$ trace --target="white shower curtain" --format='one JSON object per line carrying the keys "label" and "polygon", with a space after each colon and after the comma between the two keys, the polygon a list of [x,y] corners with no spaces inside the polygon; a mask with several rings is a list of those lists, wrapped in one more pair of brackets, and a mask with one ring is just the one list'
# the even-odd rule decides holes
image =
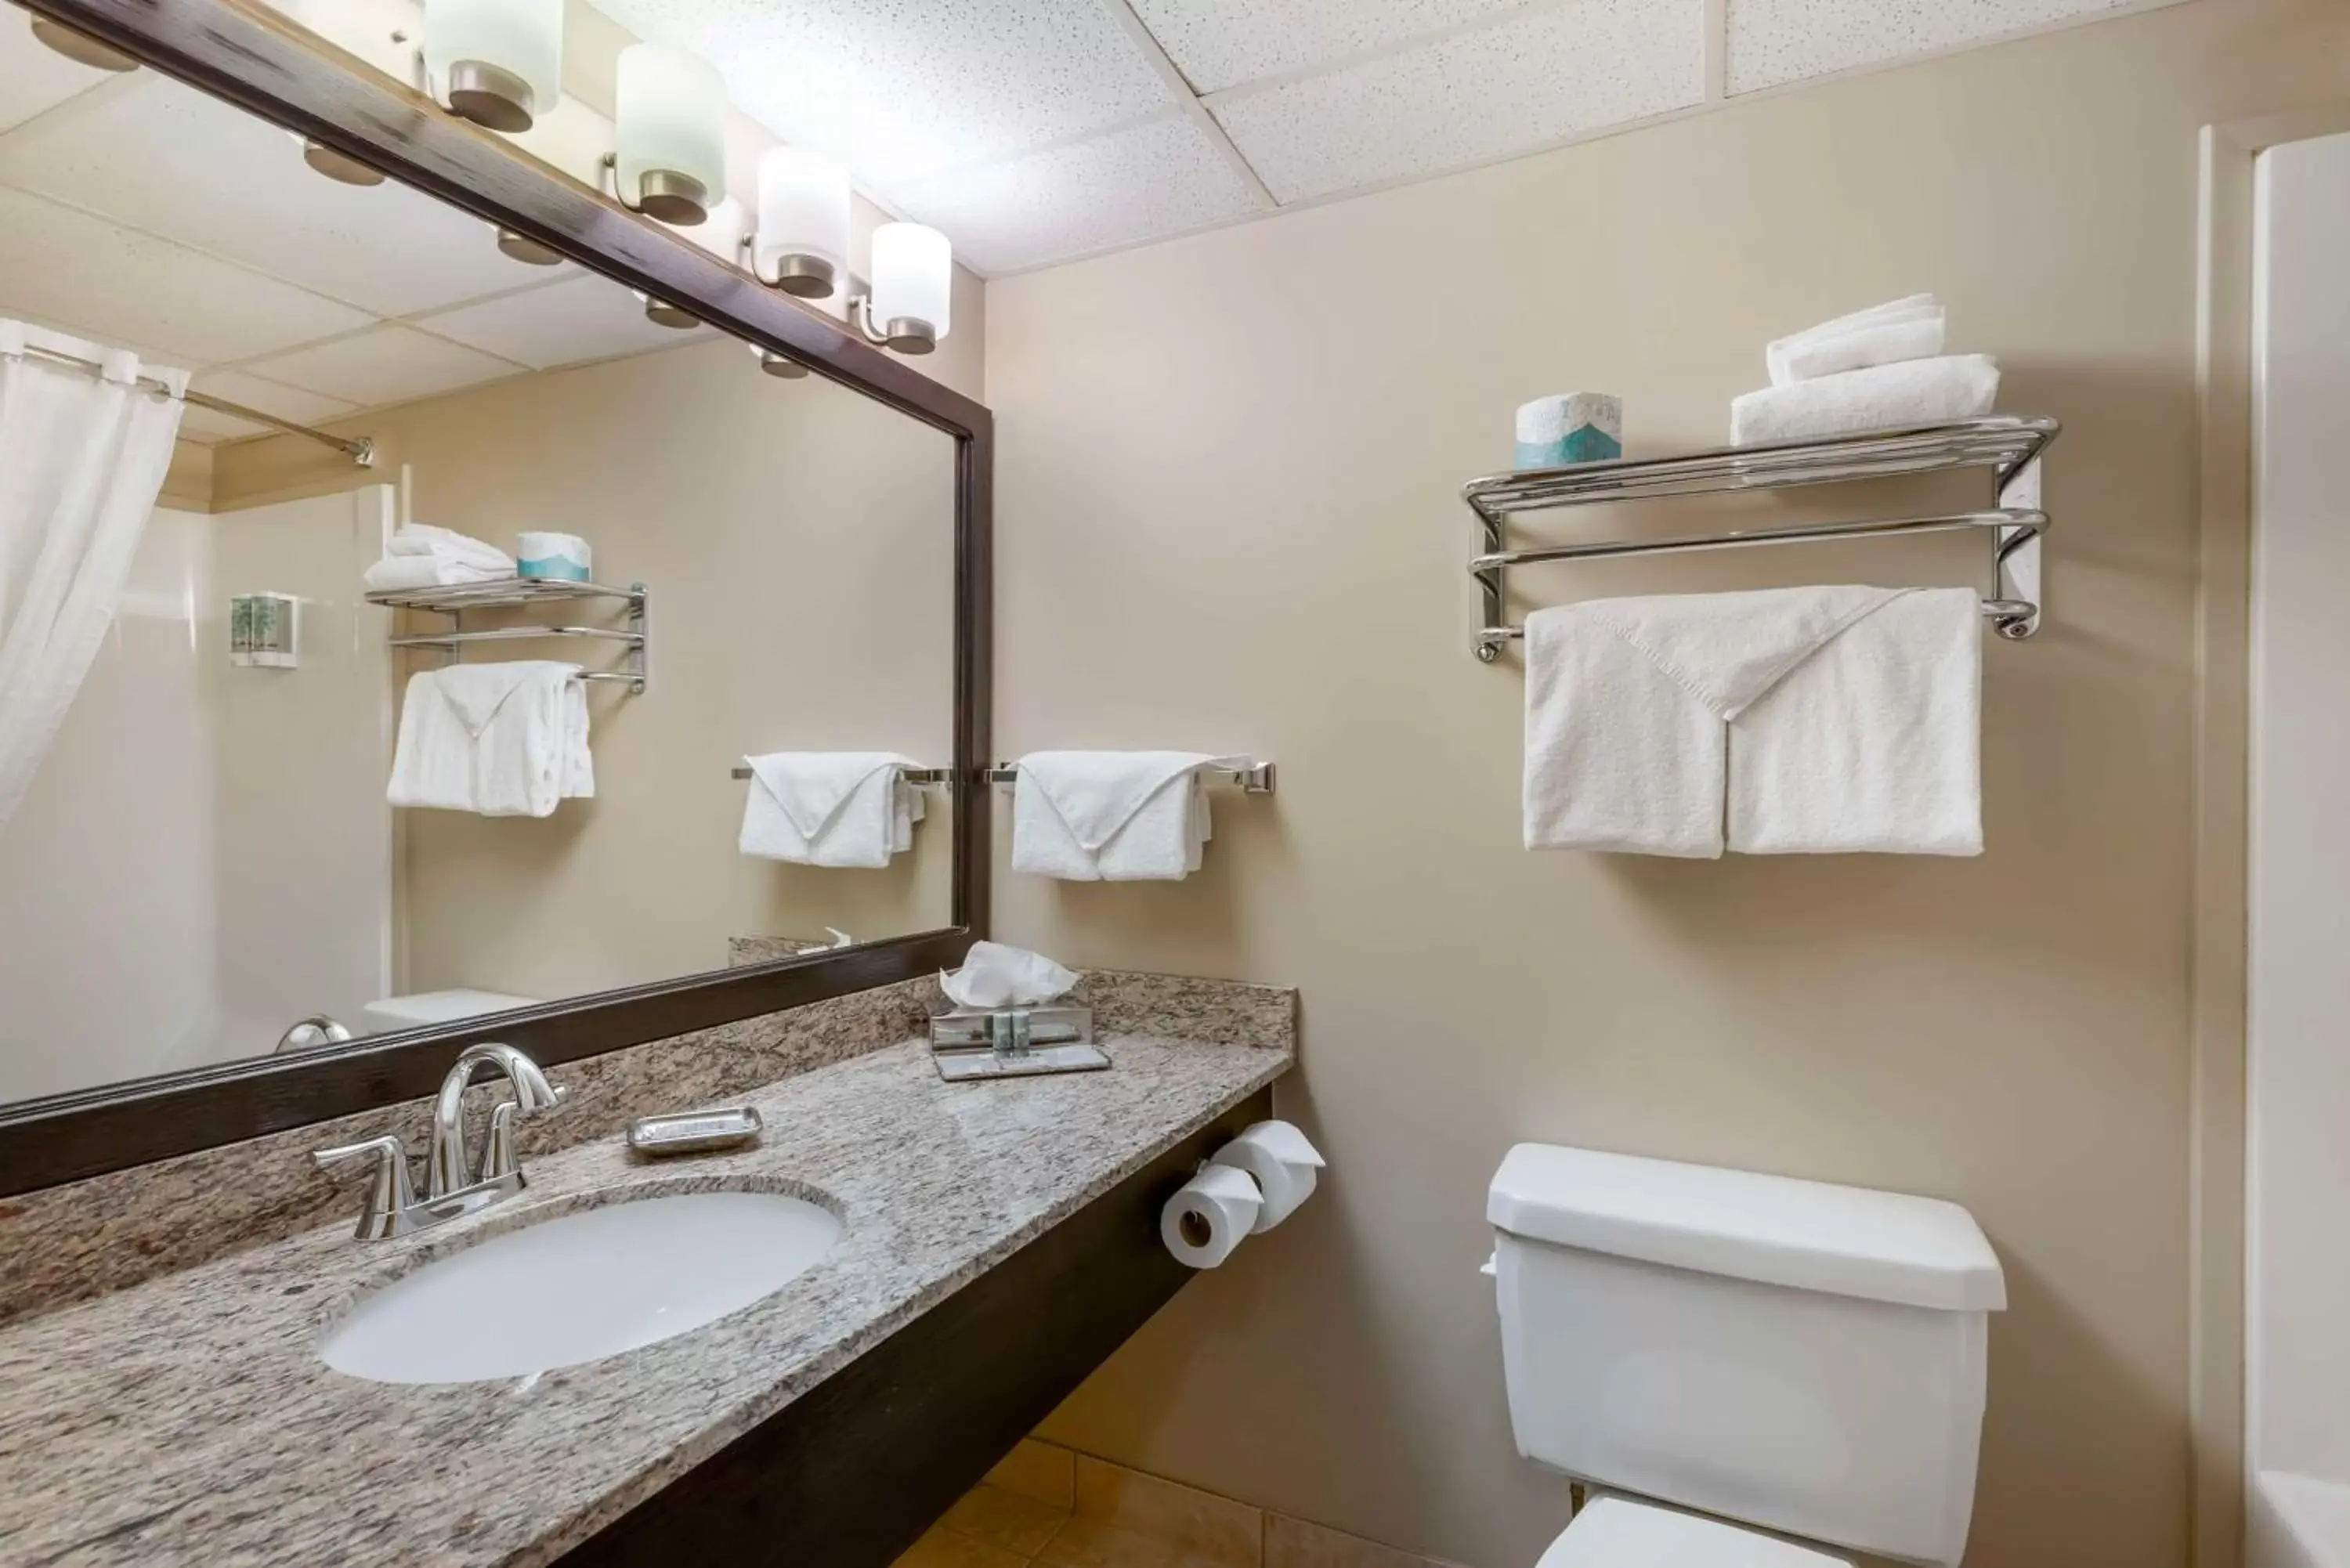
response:
{"label": "white shower curtain", "polygon": [[[99,649],[169,466],[185,387],[185,373],[140,365],[136,356],[0,317],[0,826],[18,806]],[[103,371],[47,361],[26,350],[39,349],[102,364]],[[172,396],[138,384],[141,374],[170,385]]]}

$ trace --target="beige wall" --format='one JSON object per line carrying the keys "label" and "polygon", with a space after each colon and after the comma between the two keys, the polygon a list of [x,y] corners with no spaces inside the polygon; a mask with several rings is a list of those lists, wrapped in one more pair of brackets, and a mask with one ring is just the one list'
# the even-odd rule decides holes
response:
{"label": "beige wall", "polygon": [[[2190,713],[2196,576],[2194,354],[2197,127],[2350,95],[2350,7],[2212,0],[1788,94],[1540,157],[989,286],[988,393],[999,417],[999,744],[1154,744],[1262,752],[1282,766],[1277,801],[1222,799],[1206,872],[1182,887],[1079,887],[1000,877],[998,933],[1077,963],[1142,964],[1302,985],[1305,1064],[1282,1101],[1329,1149],[1334,1179],[1299,1219],[1191,1287],[1046,1424],[1046,1436],[1159,1473],[1480,1568],[1529,1565],[1566,1514],[1565,1489],[1515,1458],[1506,1420],[1482,1216],[1485,1180],[1511,1141],[1549,1139],[1937,1194],[1972,1208],[2005,1260],[2013,1308],[1998,1320],[1972,1563],[2011,1568],[2152,1568],[2186,1560]],[[1636,451],[1717,444],[1771,335],[1916,288],[1950,301],[1955,346],[2002,358],[2005,410],[2055,414],[2048,628],[2035,643],[1987,647],[1985,857],[1667,861],[1523,852],[1517,844],[1520,671],[1473,662],[1464,479],[1507,464],[1515,402],[1576,386],[1622,392]],[[1529,586],[1547,596],[1846,579],[1972,581],[1981,557],[1955,545],[1882,545],[1590,567]],[[1892,486],[1838,506],[1931,504],[1944,488]],[[1798,516],[1767,499],[1704,515]]]}
{"label": "beige wall", "polygon": [[[943,766],[951,751],[953,441],[945,434],[825,380],[765,378],[740,345],[714,338],[702,345],[499,383],[352,421],[378,442],[380,475],[412,469],[414,515],[511,546],[523,529],[575,531],[594,545],[598,580],[650,585],[652,678],[643,696],[609,684],[589,689],[598,794],[537,821],[411,810],[400,817],[401,990],[473,986],[550,998],[724,966],[731,936],[819,936],[830,925],[863,940],[942,926],[950,921],[951,821],[942,809],[916,829],[914,850],[883,871],[817,870],[744,858],[734,848],[745,787],[728,774],[741,753],[789,749],[885,749]],[[269,440],[220,450],[215,504],[225,509],[317,469],[307,444]],[[618,651],[587,643],[527,642],[510,656],[574,658],[591,668],[618,667]],[[400,680],[439,656],[407,655]]]}

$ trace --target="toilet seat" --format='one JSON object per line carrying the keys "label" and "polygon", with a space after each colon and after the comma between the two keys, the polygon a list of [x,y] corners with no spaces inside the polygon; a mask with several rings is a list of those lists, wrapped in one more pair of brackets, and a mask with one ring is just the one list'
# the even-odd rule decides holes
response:
{"label": "toilet seat", "polygon": [[1852,1568],[1849,1560],[1705,1518],[1614,1497],[1601,1497],[1588,1503],[1541,1557],[1536,1568]]}

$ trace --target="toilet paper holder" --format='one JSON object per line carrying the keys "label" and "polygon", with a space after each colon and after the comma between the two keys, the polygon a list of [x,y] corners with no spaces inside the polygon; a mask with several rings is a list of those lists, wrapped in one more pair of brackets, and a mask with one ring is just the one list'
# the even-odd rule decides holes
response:
{"label": "toilet paper holder", "polygon": [[1110,1058],[1093,1044],[1092,1009],[1081,1005],[1043,1004],[997,1009],[952,1009],[930,1015],[929,1027],[933,1060],[942,1079],[951,1082],[1103,1070],[1111,1066]]}

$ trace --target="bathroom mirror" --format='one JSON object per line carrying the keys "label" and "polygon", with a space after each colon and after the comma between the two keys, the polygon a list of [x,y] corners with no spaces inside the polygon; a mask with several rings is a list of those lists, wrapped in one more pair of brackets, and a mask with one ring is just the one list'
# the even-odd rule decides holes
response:
{"label": "bathroom mirror", "polygon": [[[984,759],[986,411],[737,271],[720,218],[670,232],[421,100],[260,6],[41,0],[37,9],[145,63],[111,71],[61,54],[15,5],[0,10],[0,349],[17,352],[0,442],[13,462],[80,463],[101,493],[68,552],[34,518],[0,518],[0,614],[19,615],[53,560],[72,592],[0,758],[0,1192],[422,1093],[465,1042],[501,1037],[556,1061],[913,974],[959,958],[984,906],[972,781]],[[785,753],[887,753],[911,764],[879,844],[779,844],[773,818],[827,809],[744,761]],[[37,436],[4,426],[78,376]],[[176,431],[140,424],[184,392]],[[111,405],[97,390],[134,375],[148,387]],[[746,801],[765,789],[767,828],[745,832]],[[99,642],[77,675],[72,624]]]}

